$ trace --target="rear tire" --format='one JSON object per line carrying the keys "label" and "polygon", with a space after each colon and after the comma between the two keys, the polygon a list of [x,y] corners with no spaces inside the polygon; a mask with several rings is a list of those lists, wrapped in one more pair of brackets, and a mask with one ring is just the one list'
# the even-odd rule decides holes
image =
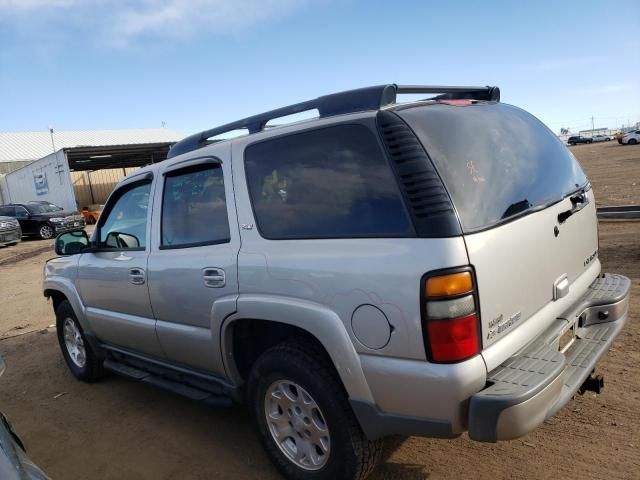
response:
{"label": "rear tire", "polygon": [[104,376],[103,362],[97,357],[90,344],[87,340],[70,303],[66,299],[58,305],[55,312],[56,317],[57,336],[62,353],[67,365],[75,377],[82,381],[89,382],[96,380]]}
{"label": "rear tire", "polygon": [[55,232],[54,228],[47,224],[42,224],[44,225],[41,225],[38,231],[39,236],[43,239],[50,239],[54,237],[55,236]]}
{"label": "rear tire", "polygon": [[261,355],[252,368],[248,386],[248,394],[251,417],[260,435],[263,446],[276,467],[288,480],[363,480],[370,474],[377,464],[382,452],[382,440],[370,441],[361,430],[336,372],[324,353],[312,345],[289,341],[276,345]]}

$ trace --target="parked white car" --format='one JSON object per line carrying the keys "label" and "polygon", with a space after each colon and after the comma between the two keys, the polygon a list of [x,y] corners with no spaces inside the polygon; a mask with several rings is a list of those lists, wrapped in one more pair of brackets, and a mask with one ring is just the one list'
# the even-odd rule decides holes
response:
{"label": "parked white car", "polygon": [[629,145],[634,145],[640,143],[640,130],[637,130],[626,133],[617,141],[621,144],[624,145],[628,144]]}
{"label": "parked white car", "polygon": [[592,139],[594,143],[610,141],[611,139],[609,136],[605,135],[596,135],[592,137]]}

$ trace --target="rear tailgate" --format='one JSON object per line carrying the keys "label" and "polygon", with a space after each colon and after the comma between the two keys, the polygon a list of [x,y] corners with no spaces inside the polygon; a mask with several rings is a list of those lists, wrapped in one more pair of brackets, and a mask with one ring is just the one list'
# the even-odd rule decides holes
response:
{"label": "rear tailgate", "polygon": [[[478,283],[484,348],[488,347],[515,330],[526,322],[536,323],[525,330],[532,334],[541,332],[580,295],[599,273],[597,222],[592,190],[586,193],[589,204],[560,224],[557,215],[572,209],[573,205],[569,198],[546,209],[523,217],[512,222],[478,233],[465,236],[470,262],[475,267]],[[512,344],[501,349],[503,354],[496,353],[498,363],[531,340],[526,334],[522,339],[514,338]],[[559,288],[554,297],[554,283],[560,288],[566,276],[568,289]]]}

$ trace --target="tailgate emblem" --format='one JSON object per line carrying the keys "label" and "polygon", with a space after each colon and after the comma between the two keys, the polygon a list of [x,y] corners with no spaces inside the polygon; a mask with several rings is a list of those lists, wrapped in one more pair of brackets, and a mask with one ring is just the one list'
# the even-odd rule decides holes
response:
{"label": "tailgate emblem", "polygon": [[597,257],[598,253],[598,251],[596,250],[588,257],[584,260],[583,265],[585,267],[586,267]]}

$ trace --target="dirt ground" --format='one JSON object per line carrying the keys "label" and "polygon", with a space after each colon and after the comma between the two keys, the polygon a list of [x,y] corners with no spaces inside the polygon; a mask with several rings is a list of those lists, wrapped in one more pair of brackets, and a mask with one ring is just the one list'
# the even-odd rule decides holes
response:
{"label": "dirt ground", "polygon": [[[216,410],[149,386],[114,376],[92,386],[75,381],[65,367],[57,345],[52,311],[40,294],[41,267],[51,252],[0,267],[0,353],[7,362],[7,371],[0,381],[0,409],[7,414],[25,442],[30,455],[53,479],[280,479],[262,450],[242,406]],[[640,479],[640,222],[613,222],[600,224],[600,255],[604,271],[620,272],[633,279],[631,313],[627,325],[598,369],[605,374],[606,388],[600,396],[589,393],[571,402],[555,417],[524,438],[494,445],[471,442],[466,435],[451,442],[418,438],[388,441],[385,461],[371,478],[376,479],[573,479]],[[623,147],[614,142],[571,147],[592,181],[599,204],[640,204],[640,146]]]}

